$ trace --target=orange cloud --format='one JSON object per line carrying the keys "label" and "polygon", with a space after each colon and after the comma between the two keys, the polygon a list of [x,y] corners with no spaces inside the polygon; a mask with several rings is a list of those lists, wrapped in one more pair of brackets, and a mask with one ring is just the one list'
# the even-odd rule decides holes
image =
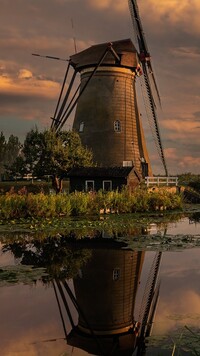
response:
{"label": "orange cloud", "polygon": [[56,98],[58,94],[60,88],[59,84],[50,80],[41,79],[39,80],[32,75],[31,71],[22,68],[19,72],[17,80],[8,75],[4,75],[0,76],[0,93],[5,94],[12,94],[32,96],[38,96],[50,98]]}
{"label": "orange cloud", "polygon": [[18,77],[20,79],[29,79],[33,77],[32,72],[26,69],[20,69]]}

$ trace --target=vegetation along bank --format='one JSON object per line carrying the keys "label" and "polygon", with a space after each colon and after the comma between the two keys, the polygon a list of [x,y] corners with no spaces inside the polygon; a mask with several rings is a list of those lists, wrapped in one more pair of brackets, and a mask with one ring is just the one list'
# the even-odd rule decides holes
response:
{"label": "vegetation along bank", "polygon": [[164,210],[173,210],[182,209],[183,201],[181,194],[176,194],[168,191],[163,188],[158,191],[149,191],[144,188],[138,188],[132,193],[126,190],[120,192],[116,191],[105,192],[103,191],[87,193],[81,192],[76,192],[69,194],[44,195],[44,193],[34,194],[31,193],[27,194],[26,190],[20,190],[17,194],[14,190],[0,196],[0,219],[10,219],[34,217],[53,217],[66,216],[97,215],[101,213],[127,213],[144,212]]}

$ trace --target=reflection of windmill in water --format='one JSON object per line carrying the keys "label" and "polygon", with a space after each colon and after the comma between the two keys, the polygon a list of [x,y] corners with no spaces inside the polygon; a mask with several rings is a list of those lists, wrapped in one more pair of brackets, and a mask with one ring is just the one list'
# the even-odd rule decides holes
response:
{"label": "reflection of windmill in water", "polygon": [[[52,128],[58,131],[62,129],[76,105],[77,104],[73,127],[80,135],[83,144],[92,149],[94,155],[94,159],[100,167],[126,166],[130,166],[134,167],[135,177],[135,181],[152,174],[151,166],[148,155],[140,116],[137,104],[135,82],[137,75],[143,77],[143,90],[147,114],[154,138],[166,175],[168,174],[157,120],[156,107],[156,96],[160,100],[151,64],[150,57],[144,35],[140,19],[136,0],[129,0],[130,8],[134,26],[134,30],[138,41],[139,49],[139,53],[136,49],[130,39],[95,45],[70,57],[69,63],[52,123]],[[81,79],[80,85],[72,97],[72,90],[77,72],[80,73]],[[65,85],[68,80],[68,76],[71,67],[74,71],[65,94]]]}
{"label": "reflection of windmill in water", "polygon": [[[144,252],[121,249],[121,245],[112,243],[90,243],[92,256],[87,265],[83,266],[78,276],[73,279],[74,285],[74,294],[66,280],[56,280],[54,284],[54,289],[59,308],[65,334],[68,345],[79,348],[86,351],[91,354],[100,355],[132,355],[135,350],[139,356],[144,350],[144,345],[145,337],[149,336],[151,329],[159,293],[159,282],[157,285],[157,279],[161,257],[161,253],[157,253],[154,259],[148,278],[141,306],[138,321],[135,317],[135,305],[137,290],[140,282],[140,278],[145,254]],[[78,313],[78,323],[75,325],[68,303],[70,298]],[[67,333],[64,320],[63,304],[71,324],[71,331]]]}

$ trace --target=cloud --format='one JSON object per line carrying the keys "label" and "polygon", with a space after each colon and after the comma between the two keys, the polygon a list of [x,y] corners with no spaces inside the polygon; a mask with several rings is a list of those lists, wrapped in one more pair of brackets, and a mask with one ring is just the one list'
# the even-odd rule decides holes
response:
{"label": "cloud", "polygon": [[198,59],[199,59],[200,55],[200,49],[197,47],[191,47],[187,46],[189,47],[181,47],[171,48],[171,52],[173,55],[187,59],[193,59],[191,60]]}
{"label": "cloud", "polygon": [[165,156],[167,159],[176,159],[178,158],[177,149],[175,148],[168,148],[164,150]]}
{"label": "cloud", "polygon": [[167,137],[173,139],[190,139],[191,137],[195,137],[199,136],[199,124],[197,121],[193,120],[187,120],[187,116],[186,115],[186,119],[182,118],[178,119],[166,120],[162,122],[162,126],[163,128],[168,130]]}
{"label": "cloud", "polygon": [[199,20],[200,4],[199,0],[160,0],[158,5],[158,0],[147,0],[149,1],[140,2],[139,7],[143,16],[147,18],[149,22],[154,22],[154,28],[156,30],[155,23],[159,23],[161,26],[159,29],[159,31],[164,29],[163,25],[166,26],[166,24],[176,26],[181,28],[186,33],[193,33],[200,34],[200,24]]}
{"label": "cloud", "polygon": [[33,77],[33,74],[31,73],[32,72],[26,69],[20,69],[18,76],[19,79],[29,79]]}
{"label": "cloud", "polygon": [[[14,116],[24,121],[37,120],[45,122],[44,118],[49,118],[54,111],[67,64],[66,62],[46,59],[31,56],[31,53],[38,53],[45,56],[49,55],[67,59],[75,52],[74,39],[75,37],[77,50],[81,51],[96,43],[116,40],[130,37],[135,42],[128,4],[128,0],[104,0],[100,1],[88,0],[37,0],[28,2],[24,0],[17,2],[7,0],[1,9],[0,34],[1,57],[0,64],[0,81],[1,123]],[[178,166],[176,162],[182,161],[183,150],[187,157],[196,157],[199,143],[199,124],[198,113],[200,105],[199,39],[200,27],[199,19],[200,7],[200,0],[137,0],[147,41],[152,57],[153,63],[162,100],[164,114],[166,119],[160,120],[161,135],[170,164],[174,164],[175,170]],[[149,154],[152,162],[154,159],[154,151]],[[151,140],[148,130],[146,139]],[[192,160],[187,159],[188,164],[192,164]],[[157,158],[152,164],[157,164]],[[141,113],[143,108],[139,107]]]}
{"label": "cloud", "polygon": [[90,6],[98,10],[106,10],[120,12],[122,11],[123,12],[127,11],[128,5],[127,6],[128,1],[120,0],[100,0],[102,1],[87,0],[87,1],[89,5]]}
{"label": "cloud", "polygon": [[1,94],[5,93],[14,94],[29,96],[35,96],[51,98],[56,98],[58,94],[60,86],[59,84],[50,80],[38,79],[32,75],[31,71],[24,69],[20,69],[18,76],[18,80],[9,76],[7,74],[0,76],[0,92]]}

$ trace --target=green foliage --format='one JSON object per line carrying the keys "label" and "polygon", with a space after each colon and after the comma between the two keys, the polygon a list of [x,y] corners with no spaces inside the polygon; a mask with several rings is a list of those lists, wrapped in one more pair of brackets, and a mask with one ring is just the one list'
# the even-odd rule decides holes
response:
{"label": "green foliage", "polygon": [[27,173],[32,173],[33,175],[38,177],[46,175],[56,176],[60,177],[72,167],[92,166],[92,152],[82,146],[79,135],[76,133],[71,131],[57,132],[50,130],[46,130],[40,133],[37,128],[28,132],[24,144],[23,153],[25,157],[25,161]]}
{"label": "green foliage", "polygon": [[37,280],[44,278],[47,274],[44,268],[33,268],[28,266],[16,265],[14,266],[8,266],[1,268],[0,269],[0,287],[9,286],[15,284],[23,283],[28,285],[35,284]]}
{"label": "green foliage", "polygon": [[2,131],[0,134],[0,181],[2,177],[3,178],[9,178],[9,177],[12,173],[12,169],[11,168],[18,156],[19,158],[21,147],[22,147],[20,142],[19,141],[18,137],[11,135],[9,137],[7,141]]}
{"label": "green foliage", "polygon": [[75,216],[84,215],[88,213],[88,209],[89,195],[88,193],[76,192],[69,194],[70,203],[71,207],[71,212],[72,216]]}
{"label": "green foliage", "polygon": [[[13,254],[16,259],[20,259],[20,265],[8,267],[0,268],[0,285],[5,282],[10,283],[17,283],[21,282],[23,283],[35,281],[42,279],[43,282],[47,283],[54,279],[72,278],[76,276],[81,268],[88,260],[91,256],[91,251],[84,249],[78,249],[75,247],[70,247],[66,237],[59,236],[44,238],[43,240],[32,237],[29,240],[17,241],[5,244],[2,249],[3,253],[9,252]],[[31,242],[32,249],[30,249],[30,244]],[[26,270],[28,274],[25,274]]]}
{"label": "green foliage", "polygon": [[188,186],[190,186],[191,183],[196,182],[200,182],[200,174],[193,174],[190,172],[186,172],[188,173],[184,173],[178,176],[179,185]]}
{"label": "green foliage", "polygon": [[54,216],[56,215],[55,202],[55,196],[43,195],[45,194],[41,193],[36,195],[30,194],[27,197],[26,203],[27,205],[27,215],[30,216],[36,216],[36,213],[38,217],[47,217]]}
{"label": "green foliage", "polygon": [[10,192],[0,196],[0,218],[2,219],[26,217],[42,217],[73,216],[79,216],[88,214],[92,215],[102,213],[127,213],[144,212],[160,210],[173,210],[182,208],[182,196],[163,189],[159,189],[158,191],[150,191],[138,188],[132,193],[125,189],[122,192],[116,191],[107,192],[101,191],[94,193],[75,192],[70,194],[46,195],[42,192],[38,194],[28,194],[25,188],[16,193],[12,189]]}
{"label": "green foliage", "polygon": [[27,205],[26,202],[26,198],[24,195],[16,194],[12,194],[8,193],[8,194],[0,196],[0,217],[3,219],[11,219],[21,217],[26,217],[27,213],[26,209]]}
{"label": "green foliage", "polygon": [[54,195],[55,205],[55,207],[56,215],[60,216],[64,215],[65,216],[70,216],[71,214],[72,206],[71,208],[71,203],[69,195],[65,194]]}
{"label": "green foliage", "polygon": [[147,341],[148,347],[155,347],[159,348],[164,351],[168,350],[169,351],[171,356],[185,355],[186,354],[193,356],[192,355],[196,356],[200,354],[200,339],[199,332],[200,330],[197,328],[192,328],[187,326],[183,326],[174,331],[173,335],[169,335],[153,336],[149,337],[146,341]]}
{"label": "green foliage", "polygon": [[200,177],[199,180],[193,181],[188,184],[189,186],[189,187],[193,188],[196,192],[200,193]]}

